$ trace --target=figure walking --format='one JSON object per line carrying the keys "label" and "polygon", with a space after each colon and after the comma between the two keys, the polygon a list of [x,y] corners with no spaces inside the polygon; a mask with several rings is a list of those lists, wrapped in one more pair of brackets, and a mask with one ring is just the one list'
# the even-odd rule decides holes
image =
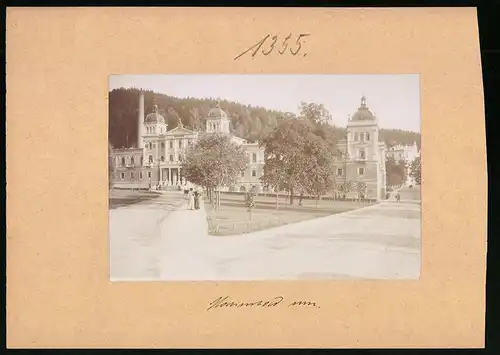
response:
{"label": "figure walking", "polygon": [[200,193],[198,191],[194,191],[194,209],[196,210],[200,209]]}
{"label": "figure walking", "polygon": [[187,209],[190,210],[194,210],[194,193],[192,188],[190,188],[190,189],[187,196],[188,201],[187,205]]}
{"label": "figure walking", "polygon": [[399,192],[396,194],[396,198],[397,202],[400,202],[400,193]]}

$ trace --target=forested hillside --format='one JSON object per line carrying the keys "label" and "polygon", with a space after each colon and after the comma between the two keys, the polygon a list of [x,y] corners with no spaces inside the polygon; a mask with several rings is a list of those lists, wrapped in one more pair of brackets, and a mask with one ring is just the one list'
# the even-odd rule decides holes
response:
{"label": "forested hillside", "polygon": [[[210,109],[216,106],[217,98],[189,98],[181,99],[145,90],[145,116],[151,112],[153,104],[157,104],[160,112],[167,120],[169,129],[175,129],[179,116],[186,128],[202,131],[205,126],[205,120]],[[281,119],[294,118],[294,114],[222,100],[220,100],[220,107],[227,112],[231,119],[231,129],[233,134],[250,141],[257,141],[267,137]],[[137,145],[137,124],[139,93],[139,89],[115,89],[109,93],[109,141],[113,147],[129,147]],[[420,148],[420,134],[408,131],[380,129],[380,137],[388,144],[412,144],[415,140]],[[338,141],[344,137],[344,127],[331,127],[331,138]]]}

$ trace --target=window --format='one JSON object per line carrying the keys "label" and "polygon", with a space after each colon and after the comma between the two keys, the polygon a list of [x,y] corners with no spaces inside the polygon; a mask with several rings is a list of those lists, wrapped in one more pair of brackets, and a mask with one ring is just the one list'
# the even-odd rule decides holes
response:
{"label": "window", "polygon": [[178,157],[178,161],[182,161],[182,155],[179,155]]}
{"label": "window", "polygon": [[366,133],[366,140],[369,141],[370,139],[370,133]]}
{"label": "window", "polygon": [[154,142],[152,145],[152,148],[156,148],[156,144]]}
{"label": "window", "polygon": [[188,146],[191,147],[193,144],[192,140],[189,140],[188,142]]}
{"label": "window", "polygon": [[149,155],[149,163],[153,163],[153,156],[151,155]]}
{"label": "window", "polygon": [[125,174],[123,171],[121,174],[121,179],[123,180],[125,178]]}
{"label": "window", "polygon": [[365,169],[363,168],[358,168],[358,175],[363,176],[365,172]]}
{"label": "window", "polygon": [[257,157],[256,153],[252,153],[252,162],[254,162],[255,163],[257,159]]}
{"label": "window", "polygon": [[143,165],[143,156],[140,157],[140,163],[142,167]]}
{"label": "window", "polygon": [[354,141],[358,141],[358,134],[356,131],[354,134]]}
{"label": "window", "polygon": [[182,140],[179,140],[178,143],[178,147],[181,148],[182,148]]}
{"label": "window", "polygon": [[360,141],[363,142],[364,140],[364,133],[360,133]]}
{"label": "window", "polygon": [[122,157],[121,160],[121,165],[124,166],[126,165],[125,158],[126,157]]}
{"label": "window", "polygon": [[151,178],[151,172],[149,170],[148,174],[148,178]]}
{"label": "window", "polygon": [[142,179],[143,178],[143,174],[141,171],[139,174],[139,178]]}
{"label": "window", "polygon": [[164,156],[161,156],[161,162],[164,162]]}
{"label": "window", "polygon": [[162,149],[165,148],[165,143],[163,142],[162,141],[161,146]]}
{"label": "window", "polygon": [[170,148],[173,148],[173,141],[170,141],[169,144]]}
{"label": "window", "polygon": [[359,152],[359,158],[361,159],[365,159],[366,155],[365,156],[365,151],[364,149],[360,149]]}
{"label": "window", "polygon": [[134,164],[135,162],[134,161],[134,157],[131,157],[131,164],[132,166],[136,165]]}
{"label": "window", "polygon": [[173,155],[170,155],[169,157],[169,161],[172,162],[173,162]]}
{"label": "window", "polygon": [[256,177],[256,170],[252,170],[252,177]]}
{"label": "window", "polygon": [[342,168],[338,168],[337,171],[337,176],[342,176],[343,174],[343,169]]}
{"label": "window", "polygon": [[132,180],[133,178],[134,180],[134,172],[131,172],[130,176]]}

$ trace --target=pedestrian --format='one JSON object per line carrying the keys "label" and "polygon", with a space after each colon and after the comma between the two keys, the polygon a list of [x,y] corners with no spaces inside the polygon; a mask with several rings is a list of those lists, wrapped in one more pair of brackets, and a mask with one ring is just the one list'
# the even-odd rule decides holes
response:
{"label": "pedestrian", "polygon": [[400,202],[400,193],[399,192],[396,194],[396,198],[397,202]]}
{"label": "pedestrian", "polygon": [[190,210],[194,210],[194,193],[192,188],[191,187],[188,193],[188,198],[187,209]]}
{"label": "pedestrian", "polygon": [[198,210],[200,207],[200,193],[198,191],[194,191],[194,206],[195,210]]}

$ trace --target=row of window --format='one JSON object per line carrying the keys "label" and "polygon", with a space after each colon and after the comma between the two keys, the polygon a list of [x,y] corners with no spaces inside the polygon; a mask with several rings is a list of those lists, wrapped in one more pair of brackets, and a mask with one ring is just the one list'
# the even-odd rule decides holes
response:
{"label": "row of window", "polygon": [[[134,172],[130,172],[130,179],[132,180],[137,178],[137,176]],[[122,180],[125,179],[126,174],[125,172],[121,172],[120,175],[120,177]],[[138,178],[141,179],[143,178],[143,172],[139,172]],[[151,178],[151,173],[150,170],[147,174],[148,178]]]}
{"label": "row of window", "polygon": [[[151,134],[157,133],[156,132],[156,127],[154,126],[147,126],[146,129],[146,133]],[[159,129],[159,133],[162,134],[166,132],[166,129],[160,127]]]}
{"label": "row of window", "polygon": [[[361,167],[360,166],[357,170],[358,176],[363,176],[365,173],[365,168]],[[344,176],[344,168],[338,168],[337,171],[337,176]]]}
{"label": "row of window", "polygon": [[369,132],[355,132],[354,135],[354,141],[369,141],[371,140],[371,136]]}
{"label": "row of window", "polygon": [[[155,149],[156,147],[156,143],[150,142],[146,142],[145,144],[145,148],[148,149]],[[182,140],[178,140],[178,146],[179,148],[183,148],[183,142]],[[174,142],[175,141],[171,140],[169,142],[169,147],[172,148],[174,147]],[[161,142],[159,145],[160,148],[164,149],[165,147],[165,142]],[[188,140],[188,146],[191,146],[192,144],[192,140]]]}
{"label": "row of window", "polygon": [[[258,176],[257,175],[257,174],[256,170],[252,170],[251,172],[251,176],[254,177]],[[241,172],[241,177],[244,177],[245,176],[245,172],[243,172],[245,171]]]}

